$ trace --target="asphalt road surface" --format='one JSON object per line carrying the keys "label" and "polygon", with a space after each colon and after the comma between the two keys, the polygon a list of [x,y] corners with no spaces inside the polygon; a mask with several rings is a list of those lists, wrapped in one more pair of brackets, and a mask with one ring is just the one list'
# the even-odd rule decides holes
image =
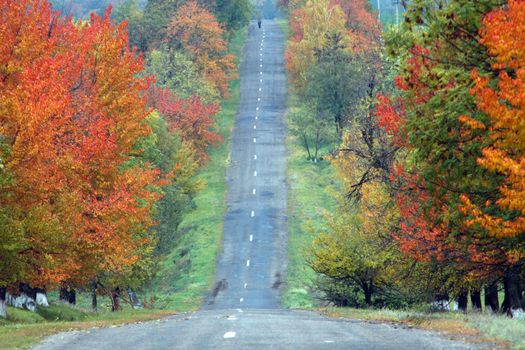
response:
{"label": "asphalt road surface", "polygon": [[227,175],[228,187],[228,211],[225,217],[223,250],[217,262],[217,283],[201,311],[177,316],[158,321],[113,328],[64,333],[50,337],[38,346],[38,350],[75,349],[125,350],[156,349],[386,349],[475,349],[472,345],[449,340],[435,333],[383,324],[375,324],[354,320],[331,319],[311,312],[283,310],[279,308],[279,291],[286,268],[286,235],[285,132],[283,119],[287,88],[283,60],[283,34],[273,21],[264,21],[260,30],[252,23],[241,67],[241,99],[233,138],[230,168]]}
{"label": "asphalt road surface", "polygon": [[228,209],[224,222],[223,250],[219,257],[217,265],[217,284],[204,307],[213,309],[244,308],[277,308],[279,304],[278,292],[285,267],[286,255],[286,181],[285,177],[286,161],[284,116],[287,86],[283,60],[283,35],[277,25],[268,21],[259,30],[255,25],[251,24],[240,70],[241,84],[241,95],[232,142],[231,161],[227,176],[228,194],[227,201]]}

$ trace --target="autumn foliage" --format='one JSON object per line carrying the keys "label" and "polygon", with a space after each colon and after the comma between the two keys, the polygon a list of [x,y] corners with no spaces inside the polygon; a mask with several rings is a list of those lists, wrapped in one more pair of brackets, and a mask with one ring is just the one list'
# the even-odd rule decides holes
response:
{"label": "autumn foliage", "polygon": [[147,94],[148,102],[150,106],[158,111],[166,120],[171,131],[177,131],[183,139],[191,144],[198,153],[200,159],[204,160],[207,159],[206,151],[208,147],[220,141],[221,137],[213,130],[214,124],[213,116],[217,113],[219,107],[215,104],[205,104],[200,97],[194,96],[187,99],[178,98],[176,94],[165,88],[152,87]]}
{"label": "autumn foliage", "polygon": [[[501,174],[504,178],[499,188],[500,196],[493,202],[487,202],[485,207],[476,207],[465,195],[464,199],[472,211],[473,217],[471,224],[478,223],[488,230],[491,235],[499,237],[513,237],[521,235],[525,232],[525,74],[525,31],[522,25],[525,15],[525,3],[518,1],[510,1],[508,8],[495,10],[484,18],[480,40],[494,58],[493,69],[499,71],[497,86],[491,85],[491,79],[480,75],[476,70],[471,74],[475,84],[470,93],[476,98],[478,108],[490,118],[489,134],[491,145],[483,149],[483,156],[477,160],[480,165],[494,172]],[[464,122],[472,128],[485,128],[485,125],[465,116]],[[502,211],[499,215],[489,214],[494,204]]]}
{"label": "autumn foliage", "polygon": [[143,68],[143,61],[128,49],[125,23],[117,27],[109,19],[109,11],[103,18],[93,15],[87,24],[77,24],[52,10],[48,2],[40,0],[12,1],[4,0],[2,4],[1,36],[0,131],[7,150],[2,156],[4,169],[12,179],[2,189],[1,208],[7,208],[23,232],[24,247],[19,253],[24,282],[49,288],[63,281],[84,281],[102,271],[117,271],[131,265],[139,259],[141,247],[150,243],[153,238],[147,231],[154,224],[150,214],[151,205],[160,197],[152,188],[158,181],[157,171],[147,166],[126,166],[127,162],[141,153],[135,146],[139,139],[149,135],[150,131],[144,121],[148,113],[143,95],[150,83],[150,79],[137,77]]}
{"label": "autumn foliage", "polygon": [[172,19],[166,30],[166,37],[169,44],[183,49],[187,52],[207,81],[217,88],[223,96],[228,96],[228,82],[234,75],[234,56],[227,53],[227,44],[223,37],[225,33],[215,17],[206,8],[202,7],[195,1],[191,0],[181,6]]}

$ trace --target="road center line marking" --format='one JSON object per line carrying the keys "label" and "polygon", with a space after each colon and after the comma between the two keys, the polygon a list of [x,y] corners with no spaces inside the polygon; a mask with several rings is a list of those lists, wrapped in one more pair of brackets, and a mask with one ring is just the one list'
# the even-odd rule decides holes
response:
{"label": "road center line marking", "polygon": [[250,265],[250,260],[247,260],[246,262],[246,266],[249,267]]}
{"label": "road center line marking", "polygon": [[260,79],[261,84],[263,81],[263,79]]}
{"label": "road center line marking", "polygon": [[254,213],[255,214],[253,210],[251,212],[251,217],[254,217]]}
{"label": "road center line marking", "polygon": [[258,117],[258,116],[256,116],[255,118],[257,121]]}
{"label": "road center line marking", "polygon": [[241,304],[244,300],[244,298],[240,298],[240,299]]}
{"label": "road center line marking", "polygon": [[230,331],[228,332],[226,332],[223,337],[226,339],[233,338],[237,337],[236,336],[236,332]]}
{"label": "road center line marking", "polygon": [[256,143],[256,138],[253,138],[253,142]]}
{"label": "road center line marking", "polygon": [[261,75],[264,73],[261,71],[260,74]]}
{"label": "road center line marking", "polygon": [[256,129],[256,125],[254,125],[253,129]]}
{"label": "road center line marking", "polygon": [[250,239],[249,239],[251,243],[253,240],[253,236],[254,235],[250,234]]}
{"label": "road center line marking", "polygon": [[237,320],[237,317],[235,316],[230,316],[226,319],[232,321]]}
{"label": "road center line marking", "polygon": [[247,286],[247,283],[244,283],[244,287],[246,290]]}
{"label": "road center line marking", "polygon": [[256,107],[257,112],[259,109],[259,107]]}
{"label": "road center line marking", "polygon": [[254,175],[256,178],[257,174],[257,171],[254,171]]}
{"label": "road center line marking", "polygon": [[252,192],[254,196],[256,193],[256,189],[254,188]]}
{"label": "road center line marking", "polygon": [[257,160],[257,155],[254,155],[254,160]]}
{"label": "road center line marking", "polygon": [[243,310],[242,309],[238,309],[237,310],[239,313],[243,313]]}

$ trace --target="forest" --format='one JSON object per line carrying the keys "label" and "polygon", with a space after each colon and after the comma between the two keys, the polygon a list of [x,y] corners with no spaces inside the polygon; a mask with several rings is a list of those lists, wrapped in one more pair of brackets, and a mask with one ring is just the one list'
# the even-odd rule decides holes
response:
{"label": "forest", "polygon": [[184,215],[193,208],[193,197],[206,185],[194,175],[208,160],[207,151],[222,141],[215,127],[220,101],[229,95],[228,82],[236,77],[235,57],[228,51],[229,38],[248,23],[253,6],[246,0],[191,1],[119,1],[114,8],[106,1],[76,1],[78,11],[46,0],[2,0],[0,18],[0,233],[0,316],[6,318],[6,303],[33,311],[39,305],[47,306],[46,293],[57,290],[62,302],[75,304],[77,290],[91,292],[93,309],[97,310],[97,295],[110,296],[113,311],[121,310],[120,299],[138,307],[142,303],[135,291],[153,278],[162,256],[171,250],[179,234],[178,227]]}
{"label": "forest", "polygon": [[505,314],[518,318],[523,318],[525,279],[525,117],[524,113],[525,71],[524,29],[525,3],[518,1],[481,0],[476,2],[460,0],[442,1],[401,1],[399,25],[379,16],[377,2],[332,0],[280,0],[280,7],[287,15],[290,28],[286,54],[286,62],[294,98],[289,115],[290,131],[303,149],[305,159],[315,164],[329,163],[334,169],[339,185],[336,195],[336,209],[325,214],[325,225],[310,225],[314,239],[305,260],[318,276],[315,282],[317,297],[330,305],[400,309],[424,307],[434,310],[471,310]]}

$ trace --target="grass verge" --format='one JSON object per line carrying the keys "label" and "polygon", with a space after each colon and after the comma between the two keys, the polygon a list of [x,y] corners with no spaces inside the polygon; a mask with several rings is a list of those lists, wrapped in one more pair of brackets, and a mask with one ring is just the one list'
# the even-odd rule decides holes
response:
{"label": "grass verge", "polygon": [[[288,308],[307,308],[316,305],[313,290],[313,284],[316,274],[307,266],[307,253],[315,236],[311,232],[325,224],[325,214],[335,209],[337,204],[331,192],[337,187],[335,172],[329,161],[313,163],[306,159],[306,154],[299,141],[293,136],[289,134],[286,139],[288,155],[287,166],[288,194],[288,265],[285,289],[283,293],[283,305]],[[295,97],[291,94],[289,98],[290,111],[293,111]]]}
{"label": "grass verge", "polygon": [[525,325],[522,320],[513,319],[502,315],[494,315],[474,313],[466,314],[458,312],[434,313],[423,313],[415,311],[382,309],[378,310],[370,309],[338,308],[332,307],[315,310],[331,317],[358,319],[369,321],[393,323],[421,329],[439,332],[451,339],[465,340],[470,343],[488,343],[494,349],[525,349]]}
{"label": "grass verge", "polygon": [[[187,214],[180,226],[180,231],[184,233],[176,247],[162,263],[158,275],[153,285],[153,291],[156,297],[156,305],[165,308],[173,308],[184,311],[197,309],[202,303],[204,295],[210,288],[214,281],[216,260],[222,241],[223,217],[226,211],[226,191],[225,174],[229,161],[231,135],[240,98],[240,79],[234,79],[230,85],[231,96],[221,104],[221,111],[216,117],[216,125],[218,133],[223,137],[223,142],[209,151],[210,159],[208,164],[199,171],[198,177],[206,182],[207,186],[195,198],[196,209]],[[240,31],[232,38],[229,51],[236,55],[239,65],[246,36],[246,31]]]}
{"label": "grass verge", "polygon": [[162,318],[175,314],[175,311],[163,310],[152,310],[148,309],[136,310],[129,309],[118,312],[104,312],[96,314],[84,312],[78,309],[63,305],[51,305],[46,308],[39,308],[35,313],[19,309],[12,308],[8,308],[9,319],[0,322],[0,349],[27,349],[41,340],[46,337],[61,332],[79,330],[101,327],[109,327],[141,322],[150,321]]}
{"label": "grass verge", "polygon": [[[289,308],[310,308],[317,304],[314,295],[313,283],[316,277],[314,271],[310,269],[307,263],[307,253],[314,237],[312,230],[325,224],[325,213],[332,211],[336,208],[336,202],[332,193],[337,186],[334,170],[330,163],[326,161],[314,163],[307,160],[306,153],[299,140],[288,132],[286,143],[287,149],[288,215],[288,240],[287,244],[288,262],[285,288],[282,295],[283,306]],[[291,35],[287,19],[276,19],[277,23],[281,29],[286,39]],[[288,93],[288,111],[293,113],[299,104],[296,97],[293,93]],[[287,117],[287,125],[291,121]]]}

